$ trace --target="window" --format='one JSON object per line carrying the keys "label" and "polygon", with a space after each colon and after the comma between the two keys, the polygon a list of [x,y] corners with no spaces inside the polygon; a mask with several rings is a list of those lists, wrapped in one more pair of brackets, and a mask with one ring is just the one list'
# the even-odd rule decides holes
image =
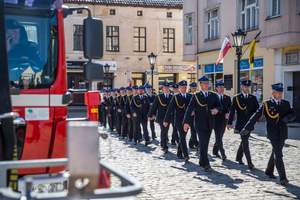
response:
{"label": "window", "polygon": [[137,52],[145,52],[146,50],[146,28],[142,27],[135,27],[134,30],[134,51]]}
{"label": "window", "polygon": [[281,14],[280,8],[281,2],[281,0],[271,0],[271,16],[276,16]]}
{"label": "window", "polygon": [[143,16],[142,11],[137,11],[137,16],[142,16],[142,14]]}
{"label": "window", "polygon": [[167,12],[167,16],[168,18],[172,18],[172,12]]}
{"label": "window", "polygon": [[244,31],[248,31],[256,29],[258,29],[259,15],[259,8],[257,2],[257,0],[241,0],[241,6],[240,21],[240,25],[242,30]]}
{"label": "window", "polygon": [[119,50],[119,27],[109,26],[107,26],[106,29],[106,49],[107,51],[111,51],[118,52]]}
{"label": "window", "polygon": [[216,83],[223,81],[223,63],[221,63],[217,66],[214,64],[208,64],[204,65],[204,73],[209,79],[209,90],[215,90],[216,86]]}
{"label": "window", "polygon": [[83,51],[83,26],[81,25],[74,25],[74,50]]}
{"label": "window", "polygon": [[190,83],[196,82],[196,73],[189,73],[187,77],[187,79],[189,80],[189,84]]}
{"label": "window", "polygon": [[289,53],[285,53],[285,61],[286,65],[300,64],[298,63],[300,63],[299,58],[299,52],[291,52]]}
{"label": "window", "polygon": [[82,10],[77,10],[77,14],[83,14]]}
{"label": "window", "polygon": [[219,38],[219,9],[214,9],[216,10],[213,10],[206,12],[206,37],[205,41],[206,41]]}
{"label": "window", "polygon": [[115,15],[115,9],[110,9],[110,15]]}
{"label": "window", "polygon": [[37,26],[33,25],[23,25],[27,33],[28,41],[33,42],[37,44],[38,44],[37,28]]}
{"label": "window", "polygon": [[184,36],[185,40],[185,44],[193,44],[194,36],[193,37],[194,33],[194,13],[190,14],[186,14],[184,20],[185,18],[184,24],[185,22],[185,38]]}
{"label": "window", "polygon": [[164,28],[163,31],[163,52],[168,53],[174,53],[175,51],[175,29],[169,28]]}

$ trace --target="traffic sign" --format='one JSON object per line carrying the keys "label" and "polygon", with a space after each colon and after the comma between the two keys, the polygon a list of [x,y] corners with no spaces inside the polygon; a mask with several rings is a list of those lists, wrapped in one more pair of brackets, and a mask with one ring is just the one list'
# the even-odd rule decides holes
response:
{"label": "traffic sign", "polygon": [[[151,71],[146,71],[145,74],[147,75],[151,75],[152,74]],[[153,75],[159,75],[159,72],[157,71],[153,71]]]}

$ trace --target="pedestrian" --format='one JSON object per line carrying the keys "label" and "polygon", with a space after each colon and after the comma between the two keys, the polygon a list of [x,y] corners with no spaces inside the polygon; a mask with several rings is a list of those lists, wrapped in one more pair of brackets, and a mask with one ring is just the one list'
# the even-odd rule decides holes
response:
{"label": "pedestrian", "polygon": [[210,136],[212,131],[215,127],[215,116],[218,112],[222,112],[222,106],[217,95],[213,92],[208,91],[209,87],[209,81],[208,77],[204,76],[199,79],[200,83],[201,91],[193,95],[191,100],[187,108],[183,122],[184,124],[184,131],[187,132],[190,122],[191,116],[194,115],[194,122],[195,128],[199,138],[200,157],[199,161],[199,165],[203,167],[206,171],[211,167],[208,159],[208,155],[207,155]]}
{"label": "pedestrian", "polygon": [[[199,140],[198,142],[196,131],[194,125],[194,116],[192,116],[190,122],[190,130],[191,136],[189,142],[189,148],[192,149],[196,149],[194,150],[199,151]],[[192,95],[196,92],[197,88],[197,84],[194,82],[189,85],[190,89],[190,94],[192,94]]]}
{"label": "pedestrian", "polygon": [[[242,92],[234,96],[231,104],[229,117],[227,125],[228,130],[230,130],[232,126],[232,122],[235,114],[235,111],[237,111],[237,117],[235,125],[235,129],[239,131],[239,133],[249,120],[251,116],[255,113],[259,106],[257,99],[254,95],[250,94],[249,93],[251,82],[250,80],[246,80],[241,83]],[[250,132],[249,134],[241,136],[241,142],[238,151],[237,150],[236,160],[239,164],[243,165],[244,164],[242,160],[243,154],[244,153],[247,160],[249,170],[250,168],[251,170],[254,166],[252,162],[249,147],[249,140]],[[248,128],[251,132],[254,128],[254,126]]]}
{"label": "pedestrian", "polygon": [[262,117],[264,115],[267,122],[267,137],[270,141],[273,149],[266,169],[265,174],[272,179],[276,179],[274,172],[274,163],[277,169],[280,179],[280,183],[283,185],[289,182],[287,178],[283,161],[283,154],[282,150],[284,146],[285,141],[288,137],[288,132],[287,123],[294,120],[296,117],[296,112],[291,106],[288,100],[282,99],[283,93],[283,83],[272,84],[272,89],[271,93],[273,97],[263,103],[260,107],[252,116],[248,122],[244,127],[241,132],[242,137],[249,134],[251,130],[255,123],[259,121]]}
{"label": "pedestrian", "polygon": [[187,86],[187,81],[183,80],[179,82],[179,86],[180,92],[175,94],[172,98],[170,103],[168,106],[167,111],[165,115],[163,124],[166,128],[169,124],[171,119],[172,119],[171,114],[175,109],[175,111],[173,115],[174,117],[174,125],[176,126],[176,130],[178,130],[180,136],[179,139],[177,153],[177,157],[181,159],[185,159],[186,162],[190,159],[188,154],[186,138],[187,133],[183,128],[183,121],[186,109],[189,103],[191,98],[194,95],[187,93],[186,94]]}
{"label": "pedestrian", "polygon": [[[143,86],[139,86],[138,91],[139,92],[138,95],[133,96],[132,100],[130,104],[130,108],[132,113],[133,118],[133,122],[135,130],[137,130],[140,125],[142,125],[143,129],[143,133],[145,141],[145,146],[147,146],[150,144],[151,144],[148,132],[147,123],[147,113],[148,115],[150,105],[149,100],[147,96],[143,94],[144,92],[144,88]],[[138,136],[137,132],[138,131],[134,131],[134,144],[137,145]]]}
{"label": "pedestrian", "polygon": [[[151,110],[151,107],[153,104],[155,97],[155,93],[154,95],[152,91],[152,87],[153,86],[149,85],[146,87],[147,91],[147,95],[149,99],[150,107]],[[150,120],[150,127],[152,135],[153,140],[157,138],[155,131],[154,120]]]}
{"label": "pedestrian", "polygon": [[164,152],[164,153],[168,153],[167,136],[168,136],[169,124],[166,128],[163,124],[163,122],[167,109],[167,108],[171,100],[173,95],[170,94],[170,89],[169,91],[170,84],[166,82],[164,82],[162,88],[163,92],[157,95],[154,100],[153,104],[148,114],[148,121],[156,119],[154,120],[156,121],[154,122],[159,123],[161,131],[160,137],[161,139],[161,147]]}
{"label": "pedestrian", "polygon": [[[215,134],[215,143],[213,149],[213,154],[217,157],[221,157],[222,156],[222,161],[226,160],[227,157],[226,157],[222,139],[224,134],[229,116],[229,110],[231,103],[231,99],[229,95],[224,94],[224,89],[225,83],[221,81],[216,84],[216,88],[217,94],[221,103],[223,107],[222,112],[217,113],[215,116],[215,126],[214,130]],[[217,152],[220,151],[221,155],[221,156]]]}

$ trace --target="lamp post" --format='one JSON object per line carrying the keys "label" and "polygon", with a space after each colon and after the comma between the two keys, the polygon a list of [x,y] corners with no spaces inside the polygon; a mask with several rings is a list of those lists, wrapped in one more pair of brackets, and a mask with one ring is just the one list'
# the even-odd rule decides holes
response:
{"label": "lamp post", "polygon": [[237,66],[237,93],[239,93],[240,89],[240,61],[242,53],[242,49],[244,42],[245,36],[246,38],[247,33],[244,33],[239,27],[238,30],[233,34],[231,33],[233,38],[236,49],[236,53],[238,61]]}
{"label": "lamp post", "polygon": [[[155,56],[153,53],[152,51],[150,55],[148,55],[148,57],[151,67],[151,76],[152,84],[151,85],[153,89],[153,74],[154,66],[156,58],[156,54]],[[152,88],[152,92],[153,94],[153,90]]]}
{"label": "lamp post", "polygon": [[109,66],[107,62],[106,65],[104,67],[106,75],[107,83],[107,90],[108,88],[108,74],[110,66]]}

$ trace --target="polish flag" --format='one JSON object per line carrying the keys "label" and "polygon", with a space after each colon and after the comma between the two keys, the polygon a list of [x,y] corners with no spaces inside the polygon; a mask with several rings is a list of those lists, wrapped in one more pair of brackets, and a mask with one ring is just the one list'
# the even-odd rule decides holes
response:
{"label": "polish flag", "polygon": [[129,88],[130,87],[134,86],[133,85],[133,81],[131,76]]}
{"label": "polish flag", "polygon": [[219,64],[219,63],[223,63],[223,59],[225,56],[228,50],[231,46],[231,45],[228,39],[227,38],[226,36],[225,38],[222,45],[221,50],[219,54],[218,61],[217,59],[216,66],[220,65]]}

